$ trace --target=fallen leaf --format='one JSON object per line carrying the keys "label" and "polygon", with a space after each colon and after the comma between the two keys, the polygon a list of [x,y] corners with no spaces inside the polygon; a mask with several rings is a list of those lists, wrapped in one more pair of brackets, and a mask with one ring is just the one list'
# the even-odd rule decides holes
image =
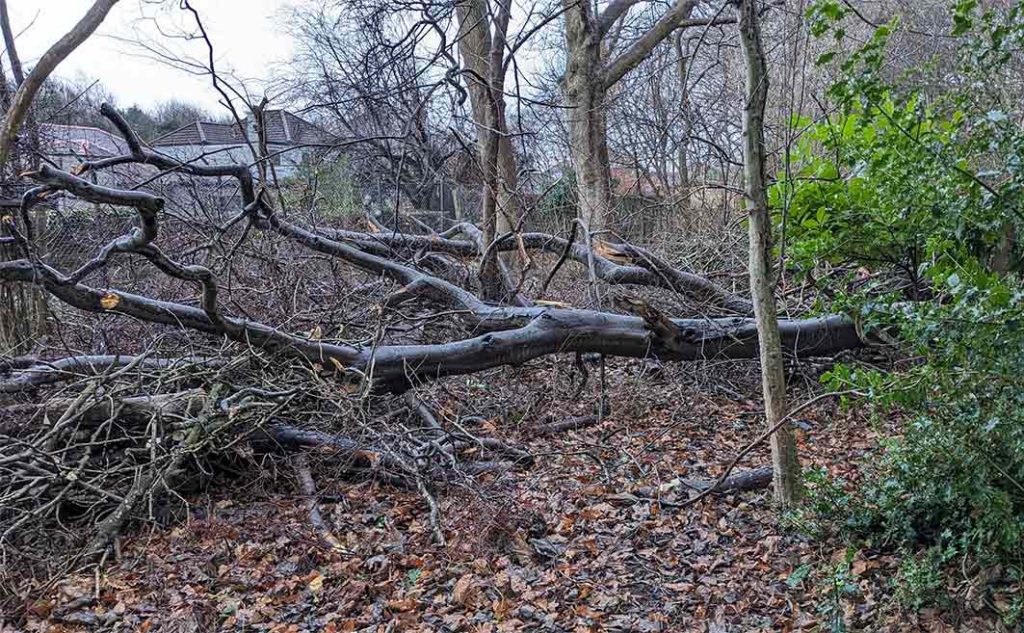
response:
{"label": "fallen leaf", "polygon": [[465,574],[458,579],[454,586],[452,594],[452,599],[457,603],[467,607],[472,607],[475,596],[475,591],[473,585],[474,578],[472,574]]}

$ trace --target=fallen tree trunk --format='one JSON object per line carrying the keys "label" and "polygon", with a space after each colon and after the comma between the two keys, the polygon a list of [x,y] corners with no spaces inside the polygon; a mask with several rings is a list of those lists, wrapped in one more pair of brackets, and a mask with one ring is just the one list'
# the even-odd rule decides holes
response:
{"label": "fallen tree trunk", "polygon": [[540,437],[584,429],[591,427],[599,423],[601,419],[598,415],[588,415],[568,418],[560,421],[543,424],[533,427],[529,429],[529,434],[534,437]]}
{"label": "fallen tree trunk", "polygon": [[77,416],[88,422],[98,422],[117,417],[139,421],[154,417],[194,415],[208,402],[208,396],[202,389],[194,389],[183,392],[110,398],[99,395],[94,396],[95,402],[79,403],[77,398],[67,397],[50,398],[39,404],[13,405],[0,410],[8,414],[20,413],[26,415],[42,411],[51,417],[58,418],[71,408],[75,407]]}
{"label": "fallen tree trunk", "polygon": [[[69,275],[31,257],[31,233],[10,225],[25,259],[0,263],[0,281],[35,284],[70,306],[90,312],[122,314],[145,321],[214,335],[318,364],[347,378],[370,382],[375,390],[402,392],[418,381],[476,372],[500,366],[520,364],[545,355],[568,352],[670,360],[756,358],[757,334],[753,321],[743,318],[672,320],[649,308],[640,317],[548,306],[490,305],[460,286],[386,256],[378,249],[381,243],[442,253],[447,244],[457,253],[479,253],[484,247],[469,224],[458,229],[474,238],[466,242],[450,241],[455,232],[424,238],[405,236],[322,234],[282,218],[255,188],[246,165],[208,166],[185,164],[145,149],[121,117],[108,106],[101,110],[121,130],[132,153],[83,165],[83,173],[119,164],[140,163],[197,177],[234,177],[238,182],[244,207],[237,218],[246,220],[250,228],[269,233],[372,274],[384,276],[404,286],[382,306],[390,309],[412,300],[444,306],[456,313],[472,336],[456,341],[417,345],[378,344],[366,346],[331,343],[287,333],[267,324],[223,314],[218,299],[220,285],[210,268],[176,262],[154,245],[163,200],[145,192],[99,187],[78,176],[48,166],[28,175],[50,189],[66,191],[84,199],[136,208],[141,226],[108,243],[93,259]],[[623,283],[643,283],[681,290],[746,312],[748,306],[707,281],[672,269],[641,248],[597,242],[593,248],[541,234],[504,236],[488,248],[532,247],[570,254],[575,260],[591,262],[598,275]],[[199,307],[83,284],[84,279],[119,255],[139,255],[169,276],[199,286]],[[862,345],[854,324],[842,316],[781,322],[783,350],[796,357],[827,355]],[[616,263],[615,258],[631,261],[629,266]],[[25,201],[26,208],[38,198],[29,196]]]}
{"label": "fallen tree trunk", "polygon": [[644,501],[655,501],[667,507],[671,507],[682,503],[674,500],[675,493],[679,491],[690,491],[699,495],[716,494],[763,489],[771,485],[774,471],[771,467],[760,467],[738,473],[719,480],[701,480],[677,478],[659,486],[642,487],[627,493],[616,493],[605,498],[610,502],[625,505],[631,505]]}
{"label": "fallen tree trunk", "polygon": [[[378,389],[401,391],[408,389],[412,380],[427,380],[476,372],[504,365],[517,365],[548,354],[576,352],[640,358],[651,357],[674,361],[757,358],[757,329],[752,320],[743,318],[672,320],[677,330],[672,341],[653,333],[642,318],[594,311],[539,307],[530,308],[483,306],[476,316],[483,330],[497,330],[459,341],[422,345],[387,345],[363,347],[328,343],[292,335],[263,324],[226,316],[217,324],[204,309],[78,284],[68,285],[24,260],[0,263],[0,280],[39,283],[55,297],[74,307],[91,312],[115,312],[148,321],[227,337],[318,363],[334,358],[347,371],[370,378]],[[863,345],[853,321],[841,316],[779,322],[783,350],[795,357],[825,356]]]}
{"label": "fallen tree trunk", "polygon": [[8,378],[0,379],[0,393],[13,393],[33,390],[43,386],[91,375],[96,375],[110,369],[125,367],[135,364],[141,369],[170,369],[181,366],[198,364],[213,365],[218,363],[211,359],[173,358],[140,358],[130,355],[82,355],[47,361],[32,359],[27,365],[20,363]]}
{"label": "fallen tree trunk", "polygon": [[[695,309],[713,312],[717,311],[747,316],[751,314],[752,307],[749,301],[724,289],[702,276],[677,269],[665,263],[648,250],[628,244],[597,241],[592,249],[587,244],[544,233],[523,233],[501,236],[493,248],[500,251],[538,250],[565,257],[587,267],[592,262],[597,278],[609,284],[657,287],[673,291],[693,301]],[[473,239],[462,240],[436,235],[412,235],[400,233],[362,233],[351,231],[323,229],[322,233],[333,240],[350,243],[367,252],[383,257],[395,254],[407,256],[417,252],[439,253],[464,258],[481,256],[479,244]],[[449,235],[476,230],[471,225],[459,224],[443,235]]]}

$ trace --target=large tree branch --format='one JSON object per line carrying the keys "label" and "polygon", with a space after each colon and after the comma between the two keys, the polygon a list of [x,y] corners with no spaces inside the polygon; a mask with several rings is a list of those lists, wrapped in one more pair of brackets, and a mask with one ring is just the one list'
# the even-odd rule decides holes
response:
{"label": "large tree branch", "polygon": [[[747,315],[751,313],[751,305],[747,300],[722,288],[704,277],[674,268],[661,260],[648,250],[628,244],[597,242],[593,251],[585,242],[570,242],[564,238],[544,233],[525,233],[504,236],[493,247],[499,251],[538,250],[560,255],[567,252],[567,257],[587,267],[592,255],[596,276],[608,284],[628,284],[662,288],[676,292],[691,300],[704,311],[724,310],[728,313]],[[353,244],[359,249],[385,258],[390,254],[410,255],[417,252],[430,252],[462,257],[477,257],[480,253],[478,244],[473,240],[461,240],[447,237],[390,233],[364,233],[326,229],[322,232],[339,241]],[[466,232],[476,230],[471,224],[454,226],[455,232]]]}
{"label": "large tree branch", "polygon": [[619,19],[634,6],[642,0],[613,0],[598,17],[598,31],[599,37],[604,37],[610,30],[615,23]]}
{"label": "large tree branch", "polygon": [[688,19],[697,4],[697,0],[677,0],[673,6],[641,37],[617,57],[606,65],[602,78],[606,89],[617,83],[623,76],[642,62],[654,48],[680,26],[682,21]]}
{"label": "large tree branch", "polygon": [[706,18],[690,18],[691,13],[697,2],[693,0],[677,0],[676,4],[639,39],[614,59],[606,64],[604,75],[604,85],[606,89],[614,85],[646,58],[652,50],[674,31],[693,27],[736,23],[736,17],[729,15],[725,16],[719,15]]}
{"label": "large tree branch", "polygon": [[[639,358],[653,356],[671,360],[754,357],[757,350],[757,330],[748,318],[671,320],[646,306],[641,318],[588,310],[490,305],[461,287],[343,240],[330,238],[281,218],[254,192],[247,168],[233,168],[242,190],[248,216],[257,229],[271,231],[288,240],[371,273],[386,276],[404,286],[398,297],[385,303],[390,306],[414,297],[456,308],[479,336],[451,342],[420,345],[378,345],[367,347],[328,343],[289,334],[263,323],[222,315],[215,310],[216,282],[208,268],[181,265],[167,258],[151,243],[156,234],[155,218],[162,204],[159,198],[139,193],[99,187],[58,170],[42,170],[34,175],[48,185],[89,199],[139,208],[142,238],[123,250],[144,256],[166,274],[203,284],[203,309],[114,290],[87,286],[34,259],[0,262],[0,280],[36,284],[64,303],[85,311],[120,313],[148,322],[208,333],[309,361],[370,381],[374,388],[404,392],[414,381],[475,372],[499,366],[522,363],[545,355],[566,352],[590,352]],[[792,355],[820,355],[861,345],[854,325],[841,317],[788,322],[782,327],[784,346]],[[644,250],[631,247],[625,254],[644,261],[644,266],[623,267],[594,252],[576,252],[577,260],[602,259],[608,263],[607,277],[654,274],[674,288],[673,271]],[[511,241],[534,242],[536,247],[565,252],[568,244],[549,235],[526,236]],[[459,228],[474,240],[452,243],[463,252],[482,250],[474,227]],[[150,158],[134,138],[130,140],[133,158]],[[181,163],[162,157],[152,157],[168,168],[179,168]],[[448,241],[453,232],[429,238],[432,245]],[[410,245],[406,240],[389,247]]]}
{"label": "large tree branch", "polygon": [[[368,376],[377,388],[404,391],[412,380],[427,380],[524,362],[549,354],[575,352],[642,358],[652,356],[666,360],[733,359],[757,357],[757,330],[752,320],[742,318],[674,320],[673,340],[660,340],[642,318],[585,310],[481,306],[476,316],[483,328],[509,328],[460,341],[423,345],[387,345],[365,348],[322,342],[284,333],[265,324],[225,316],[223,330],[200,308],[82,284],[65,285],[53,271],[21,260],[0,263],[0,280],[38,284],[62,302],[84,311],[119,313],[145,321],[217,335],[222,333],[231,339],[325,365],[331,358],[345,368]],[[854,324],[843,316],[780,322],[783,349],[797,357],[828,355],[862,346]]]}
{"label": "large tree branch", "polygon": [[7,0],[0,0],[0,29],[2,32],[7,55],[11,66],[14,82],[16,87],[21,85],[25,79],[23,67],[18,54],[14,34],[10,22],[7,4]]}

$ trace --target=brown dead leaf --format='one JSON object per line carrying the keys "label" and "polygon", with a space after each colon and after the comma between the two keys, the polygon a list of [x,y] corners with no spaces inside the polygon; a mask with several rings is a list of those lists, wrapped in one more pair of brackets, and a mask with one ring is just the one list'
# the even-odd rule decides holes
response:
{"label": "brown dead leaf", "polygon": [[419,607],[418,602],[413,598],[408,597],[403,599],[388,601],[388,607],[391,611],[400,613],[405,612],[410,612],[418,609]]}
{"label": "brown dead leaf", "polygon": [[314,576],[310,580],[308,583],[308,588],[310,592],[314,595],[318,595],[323,589],[324,577],[320,574],[318,572],[314,572]]}
{"label": "brown dead leaf", "polygon": [[477,592],[474,586],[474,576],[471,574],[464,574],[455,583],[452,593],[452,597],[453,601],[466,607],[473,607]]}

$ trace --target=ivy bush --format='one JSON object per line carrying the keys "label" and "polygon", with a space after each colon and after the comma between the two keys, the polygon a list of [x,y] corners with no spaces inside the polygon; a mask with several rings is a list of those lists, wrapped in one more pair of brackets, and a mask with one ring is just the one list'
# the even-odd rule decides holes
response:
{"label": "ivy bush", "polygon": [[958,77],[946,94],[928,99],[908,85],[882,78],[886,44],[899,23],[880,26],[867,44],[840,59],[847,9],[836,1],[815,2],[809,13],[814,34],[835,39],[837,49],[818,60],[838,68],[838,78],[830,92],[838,113],[818,121],[793,121],[805,133],[791,156],[794,166],[773,188],[772,200],[787,265],[830,298],[828,309],[846,309],[863,321],[865,329],[884,329],[898,340],[905,359],[897,372],[840,365],[824,377],[835,389],[857,389],[868,395],[863,400],[880,418],[898,412],[906,421],[898,435],[885,441],[881,458],[863,466],[862,486],[849,493],[817,474],[810,485],[818,512],[829,514],[847,531],[874,544],[906,550],[902,586],[928,589],[904,592],[908,606],[920,607],[939,584],[933,572],[955,557],[986,568],[998,565],[1007,579],[1020,578],[1024,565],[1024,288],[1019,241],[1024,215],[1024,134],[1020,109],[1005,108],[1004,95],[976,88],[997,82],[1024,42],[1024,9],[1018,3],[1000,13],[979,11],[974,0],[962,0],[951,7],[951,34],[958,43]]}

